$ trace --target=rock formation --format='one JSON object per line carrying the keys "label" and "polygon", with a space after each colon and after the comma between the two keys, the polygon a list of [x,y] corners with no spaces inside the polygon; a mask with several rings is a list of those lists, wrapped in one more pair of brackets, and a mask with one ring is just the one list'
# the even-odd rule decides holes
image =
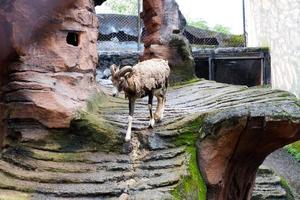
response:
{"label": "rock formation", "polygon": [[195,64],[192,55],[191,48],[187,39],[182,35],[182,31],[186,24],[185,20],[181,13],[175,0],[143,0],[143,12],[141,16],[144,22],[145,30],[145,36],[143,40],[145,48],[143,56],[140,59],[145,60],[152,58],[162,58],[168,60],[171,68],[171,76],[170,78],[171,82],[178,82],[190,79],[194,77],[194,66]]}
{"label": "rock formation", "polygon": [[[22,124],[39,124],[47,128],[65,128],[69,127],[70,121],[74,116],[76,110],[84,105],[86,100],[95,84],[94,76],[97,59],[96,43],[98,34],[98,20],[94,12],[94,6],[91,0],[64,1],[65,3],[58,1],[44,1],[40,2],[26,0],[22,1],[4,1],[1,6],[0,15],[3,16],[10,28],[7,35],[10,36],[14,58],[4,68],[1,64],[1,78],[0,107],[3,111],[0,118],[4,119],[10,133],[22,133]],[[38,14],[42,13],[43,17],[39,18]],[[70,8],[69,6],[70,2],[74,2]]]}
{"label": "rock formation", "polygon": [[[255,175],[258,167],[269,153],[300,138],[300,114],[299,100],[286,92],[261,88],[251,88],[222,84],[209,81],[201,81],[169,89],[164,121],[156,125],[154,129],[148,129],[146,100],[140,100],[136,107],[132,142],[125,145],[122,140],[126,132],[127,112],[127,102],[123,99],[112,99],[105,93],[89,101],[85,110],[80,110],[77,117],[73,119],[76,110],[83,107],[95,83],[94,76],[97,59],[96,45],[97,33],[97,19],[93,11],[93,4],[88,0],[77,0],[69,10],[64,6],[54,6],[57,1],[53,1],[53,12],[48,13],[39,23],[35,23],[31,6],[24,1],[1,1],[0,22],[13,27],[6,26],[11,36],[12,46],[5,66],[1,60],[0,121],[1,132],[9,131],[9,137],[0,157],[0,199],[31,199],[93,199],[98,198],[115,199],[121,196],[136,199],[190,199],[205,198],[207,183],[207,198],[212,199],[250,199],[253,188]],[[169,60],[174,72],[174,61],[177,55],[183,55],[192,63],[187,43],[177,33],[181,29],[178,21],[180,14],[169,1],[153,0],[145,0],[143,17],[148,34],[145,39],[145,49],[144,59],[160,56]],[[48,10],[46,1],[28,1],[40,6],[35,8],[41,12]],[[10,13],[16,12],[25,19],[17,23],[10,23],[16,19]],[[17,37],[22,30],[26,30],[20,41]],[[104,93],[112,89],[108,86],[103,88]],[[41,24],[37,27],[31,27],[30,24]],[[204,179],[200,177],[199,166]],[[170,34],[171,40],[165,37]]]}
{"label": "rock formation", "polygon": [[[104,95],[90,101],[88,110],[82,112],[80,117],[72,122],[72,128],[68,134],[58,131],[54,134],[33,132],[29,137],[19,143],[11,142],[5,149],[1,155],[0,164],[0,198],[11,197],[18,199],[25,197],[39,199],[57,199],[62,198],[83,199],[117,199],[121,196],[127,196],[131,199],[206,199],[206,187],[204,181],[206,179],[208,198],[213,192],[226,191],[245,192],[246,198],[250,197],[255,174],[260,160],[268,153],[274,149],[299,138],[300,114],[299,100],[286,92],[260,88],[251,88],[222,84],[205,80],[171,88],[168,93],[165,116],[164,120],[152,129],[148,129],[148,117],[147,99],[142,99],[137,102],[133,126],[133,137],[130,144],[124,144],[123,140],[126,130],[128,111],[127,102],[124,98],[114,98]],[[255,192],[255,196],[265,196],[264,192],[260,190],[262,186],[267,187],[269,183],[264,182],[259,175],[256,182],[259,187]],[[223,196],[214,195],[215,199],[244,199],[233,195]],[[222,183],[219,190],[212,190],[214,181]],[[197,158],[204,179],[202,179],[197,167]],[[286,194],[281,187],[278,200]],[[111,90],[111,85],[102,88],[104,92]],[[278,185],[278,178],[264,175],[268,178],[274,179]],[[236,152],[231,158],[226,157],[231,152]],[[248,185],[249,191],[243,191],[244,185]],[[197,140],[200,144],[196,155]],[[247,177],[248,170],[254,177]],[[239,145],[232,149],[237,140]],[[260,132],[263,126],[266,132]]]}
{"label": "rock formation", "polygon": [[[199,165],[208,187],[207,198],[213,200],[250,199],[253,189],[255,176],[258,168],[269,154],[277,149],[300,139],[300,119],[299,100],[294,101],[284,97],[284,94],[272,98],[272,91],[270,91],[270,96],[263,99],[257,103],[234,107],[226,108],[226,106],[220,111],[208,115],[203,125],[201,138],[198,143],[198,148],[197,152]],[[253,93],[243,99],[256,98],[260,98],[254,90]],[[277,100],[283,98],[282,102]],[[236,100],[241,99],[238,96]]]}

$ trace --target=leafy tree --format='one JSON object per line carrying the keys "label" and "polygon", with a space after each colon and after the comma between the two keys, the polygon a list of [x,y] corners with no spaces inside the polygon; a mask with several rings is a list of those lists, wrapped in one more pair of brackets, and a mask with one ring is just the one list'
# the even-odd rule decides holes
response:
{"label": "leafy tree", "polygon": [[192,19],[188,19],[187,22],[188,20],[188,25],[205,30],[209,30],[218,32],[226,34],[231,34],[230,28],[222,25],[218,24],[213,27],[212,28],[208,26],[208,24],[205,20],[201,19],[196,20]]}
{"label": "leafy tree", "polygon": [[210,29],[209,28],[209,27],[206,21],[202,19],[197,19],[199,20],[186,20],[188,21],[188,25],[198,28],[206,30]]}
{"label": "leafy tree", "polygon": [[104,3],[104,5],[105,5],[115,12],[115,14],[133,15],[137,15],[138,5],[138,0],[109,0]]}
{"label": "leafy tree", "polygon": [[231,34],[230,28],[219,24],[215,25],[212,29],[214,31],[226,34]]}

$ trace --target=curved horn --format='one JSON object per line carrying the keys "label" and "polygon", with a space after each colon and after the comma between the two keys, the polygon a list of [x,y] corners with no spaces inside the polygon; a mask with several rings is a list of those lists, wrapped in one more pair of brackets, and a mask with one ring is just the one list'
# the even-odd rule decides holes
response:
{"label": "curved horn", "polygon": [[113,77],[116,73],[116,67],[118,67],[114,64],[113,63],[110,67],[111,73]]}
{"label": "curved horn", "polygon": [[124,67],[118,71],[116,75],[119,76],[123,76],[127,73],[133,72],[131,71],[133,70],[131,66],[126,66]]}

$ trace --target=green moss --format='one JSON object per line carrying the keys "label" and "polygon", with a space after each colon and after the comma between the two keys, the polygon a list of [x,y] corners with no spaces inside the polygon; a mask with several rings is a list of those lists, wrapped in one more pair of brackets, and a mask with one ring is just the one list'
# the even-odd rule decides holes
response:
{"label": "green moss", "polygon": [[286,148],[289,153],[293,155],[296,159],[297,160],[300,162],[300,141],[298,141],[296,142],[286,146],[285,148]]}
{"label": "green moss", "polygon": [[173,62],[170,62],[171,73],[169,79],[170,84],[172,85],[177,83],[178,82],[186,81],[195,78],[195,64],[194,59],[192,53],[192,49],[190,45],[188,40],[186,38],[179,34],[171,34],[167,41],[170,48],[174,51],[175,55],[174,54],[175,59],[173,59]]}
{"label": "green moss", "polygon": [[244,42],[244,36],[242,35],[228,35],[227,34],[228,38],[224,38],[223,42],[225,43],[225,46],[236,47],[238,47],[243,46]]}
{"label": "green moss", "polygon": [[285,190],[287,194],[287,200],[294,200],[294,197],[292,192],[288,183],[284,177],[280,177],[280,183],[281,185]]}
{"label": "green moss", "polygon": [[54,133],[39,141],[32,142],[27,146],[29,146],[41,149],[45,149],[54,151],[69,152],[96,151],[112,151],[119,152],[121,148],[123,142],[120,137],[118,133],[118,128],[113,125],[102,115],[101,111],[106,108],[112,111],[122,108],[123,104],[116,103],[117,99],[112,99],[108,96],[100,93],[97,93],[88,100],[86,108],[78,111],[75,118],[71,121],[69,130],[55,130],[57,131],[50,130]]}
{"label": "green moss", "polygon": [[197,117],[197,118],[184,126],[187,127],[182,129],[182,133],[173,142],[178,146],[182,145],[186,145],[186,151],[190,156],[188,167],[188,175],[183,178],[179,184],[174,190],[172,194],[174,198],[179,200],[186,199],[191,199],[206,200],[206,186],[204,181],[199,172],[197,163],[196,150],[196,143],[203,120],[204,117]]}

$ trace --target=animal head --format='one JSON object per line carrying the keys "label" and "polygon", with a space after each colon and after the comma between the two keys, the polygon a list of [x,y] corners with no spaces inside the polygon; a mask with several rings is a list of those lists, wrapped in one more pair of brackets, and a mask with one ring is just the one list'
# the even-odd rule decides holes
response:
{"label": "animal head", "polygon": [[119,93],[119,92],[123,91],[127,84],[126,81],[125,75],[128,73],[132,72],[132,67],[130,66],[126,66],[121,69],[114,64],[110,67],[112,76],[111,80],[114,87],[113,88],[112,95],[115,97],[117,97]]}

